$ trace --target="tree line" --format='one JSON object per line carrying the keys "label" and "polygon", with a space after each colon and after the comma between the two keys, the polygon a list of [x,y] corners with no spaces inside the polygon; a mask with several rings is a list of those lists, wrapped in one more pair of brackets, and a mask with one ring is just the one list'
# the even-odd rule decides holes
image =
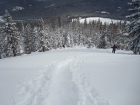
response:
{"label": "tree line", "polygon": [[126,49],[127,45],[126,47],[127,40],[123,40],[128,38],[124,36],[125,30],[125,23],[120,21],[121,22],[113,23],[113,20],[111,24],[103,23],[99,20],[97,21],[93,21],[89,23],[87,23],[86,18],[84,22],[85,23],[79,23],[81,22],[77,19],[72,22],[68,24],[65,24],[60,18],[56,19],[52,19],[51,24],[45,24],[43,19],[38,19],[38,23],[37,25],[32,27],[30,23],[26,24],[21,23],[20,30],[18,28],[20,27],[16,27],[16,23],[12,21],[12,17],[8,11],[6,11],[3,17],[4,21],[5,19],[5,23],[1,28],[1,44],[0,42],[1,48],[0,50],[1,54],[1,58],[16,56],[23,54],[29,54],[32,52],[40,51],[41,52],[47,51],[53,49],[61,48],[64,47],[83,46],[89,48],[95,47],[98,48],[110,48],[113,44],[117,44],[118,48],[121,49]]}

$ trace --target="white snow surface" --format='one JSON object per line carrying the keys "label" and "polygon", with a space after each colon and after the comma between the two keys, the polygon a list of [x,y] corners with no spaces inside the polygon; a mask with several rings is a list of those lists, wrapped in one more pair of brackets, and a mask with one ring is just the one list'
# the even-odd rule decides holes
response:
{"label": "white snow surface", "polygon": [[[89,17],[87,18],[79,18],[80,23],[84,23],[85,19],[86,19],[87,23],[88,23],[94,20],[94,21],[98,21],[99,19],[104,25],[104,23],[109,24],[113,22],[114,23],[116,23],[121,21],[124,22],[121,20],[112,19],[108,18],[96,17]],[[73,20],[75,20],[74,18]]]}
{"label": "white snow surface", "polygon": [[0,59],[0,105],[139,105],[140,101],[140,64],[139,66],[140,59],[140,55],[135,55],[130,51],[117,51],[116,54],[112,54],[110,49],[94,49],[96,48],[91,49],[81,48],[70,48],[54,50],[46,52],[39,52],[33,53],[29,55],[23,55],[23,56]]}

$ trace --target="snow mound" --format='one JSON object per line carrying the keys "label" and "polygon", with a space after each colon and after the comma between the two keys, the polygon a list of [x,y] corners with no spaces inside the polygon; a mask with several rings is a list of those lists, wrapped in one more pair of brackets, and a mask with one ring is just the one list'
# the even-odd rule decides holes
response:
{"label": "snow mound", "polygon": [[19,91],[12,100],[9,105],[109,105],[107,101],[102,99],[94,88],[94,87],[91,86],[89,81],[88,79],[88,75],[84,74],[81,70],[82,69],[81,66],[86,57],[90,56],[92,54],[87,54],[89,55],[83,55],[76,57],[77,56],[70,57],[66,59],[56,62],[50,63],[52,64],[47,65],[45,69],[40,71],[40,73],[35,76],[36,77],[30,80],[23,80],[18,84]]}

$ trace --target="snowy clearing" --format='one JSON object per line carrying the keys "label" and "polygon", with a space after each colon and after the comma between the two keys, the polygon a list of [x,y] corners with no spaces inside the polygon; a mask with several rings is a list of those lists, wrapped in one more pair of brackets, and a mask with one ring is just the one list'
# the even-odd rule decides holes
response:
{"label": "snowy clearing", "polygon": [[139,105],[140,101],[140,64],[139,66],[140,59],[140,55],[133,55],[133,53],[129,51],[119,51],[115,54],[111,54],[111,49],[97,49],[75,48],[68,49],[52,50],[52,51],[41,53],[35,53],[28,55],[18,56],[20,57],[1,59],[0,62],[0,105],[130,105],[134,104],[135,105]]}
{"label": "snowy clearing", "polygon": [[[98,21],[100,18],[100,21],[104,24],[105,23],[110,24],[111,22],[116,23],[116,22],[120,22],[121,20],[117,20],[108,18],[96,17],[89,17],[87,18],[79,18],[80,23],[84,23],[85,19],[86,19],[87,23],[88,23],[94,20],[94,21]],[[72,21],[75,20],[74,18]],[[123,22],[124,21],[122,21],[122,22]]]}

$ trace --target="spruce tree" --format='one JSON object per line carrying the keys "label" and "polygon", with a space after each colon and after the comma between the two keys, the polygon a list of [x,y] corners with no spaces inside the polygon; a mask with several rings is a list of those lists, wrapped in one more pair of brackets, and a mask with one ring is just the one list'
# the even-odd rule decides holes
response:
{"label": "spruce tree", "polygon": [[133,13],[132,14],[128,16],[125,17],[129,20],[127,21],[129,21],[126,26],[126,30],[128,31],[128,37],[130,38],[130,42],[129,46],[130,44],[130,48],[136,55],[139,51],[140,54],[140,0],[132,0],[132,2],[130,4],[132,8],[128,10],[130,11],[129,12]]}
{"label": "spruce tree", "polygon": [[0,59],[2,59],[2,55],[3,45],[2,47],[3,43],[2,40],[3,42],[3,40],[2,27],[1,25],[0,27]]}
{"label": "spruce tree", "polygon": [[33,38],[32,39],[32,52],[34,52],[38,50],[39,44],[39,35],[38,28],[35,26],[34,26],[32,34]]}
{"label": "spruce tree", "polygon": [[24,42],[24,46],[25,44],[24,48],[25,46],[24,50],[26,54],[30,54],[32,51],[32,40],[33,40],[31,35],[32,33],[31,34],[32,30],[31,26],[32,25],[28,24],[27,25],[25,28]]}
{"label": "spruce tree", "polygon": [[44,24],[44,20],[42,18],[38,20],[39,26],[39,52],[44,52],[49,50],[48,46],[49,42],[48,42],[46,34],[48,33],[45,31]]}
{"label": "spruce tree", "polygon": [[96,47],[100,48],[104,48],[105,50],[106,46],[105,33],[101,34],[98,41],[99,41],[98,44],[98,46]]}
{"label": "spruce tree", "polygon": [[58,18],[58,27],[61,28],[62,24],[60,16]]}
{"label": "spruce tree", "polygon": [[20,55],[20,49],[21,51],[20,42],[20,35],[16,26],[16,24],[17,23],[13,22],[12,17],[8,11],[6,10],[4,15],[3,18],[5,21],[5,27],[3,29],[3,35],[4,33],[3,42],[3,46],[2,44],[3,48],[3,52],[2,50],[4,57],[8,57]]}

